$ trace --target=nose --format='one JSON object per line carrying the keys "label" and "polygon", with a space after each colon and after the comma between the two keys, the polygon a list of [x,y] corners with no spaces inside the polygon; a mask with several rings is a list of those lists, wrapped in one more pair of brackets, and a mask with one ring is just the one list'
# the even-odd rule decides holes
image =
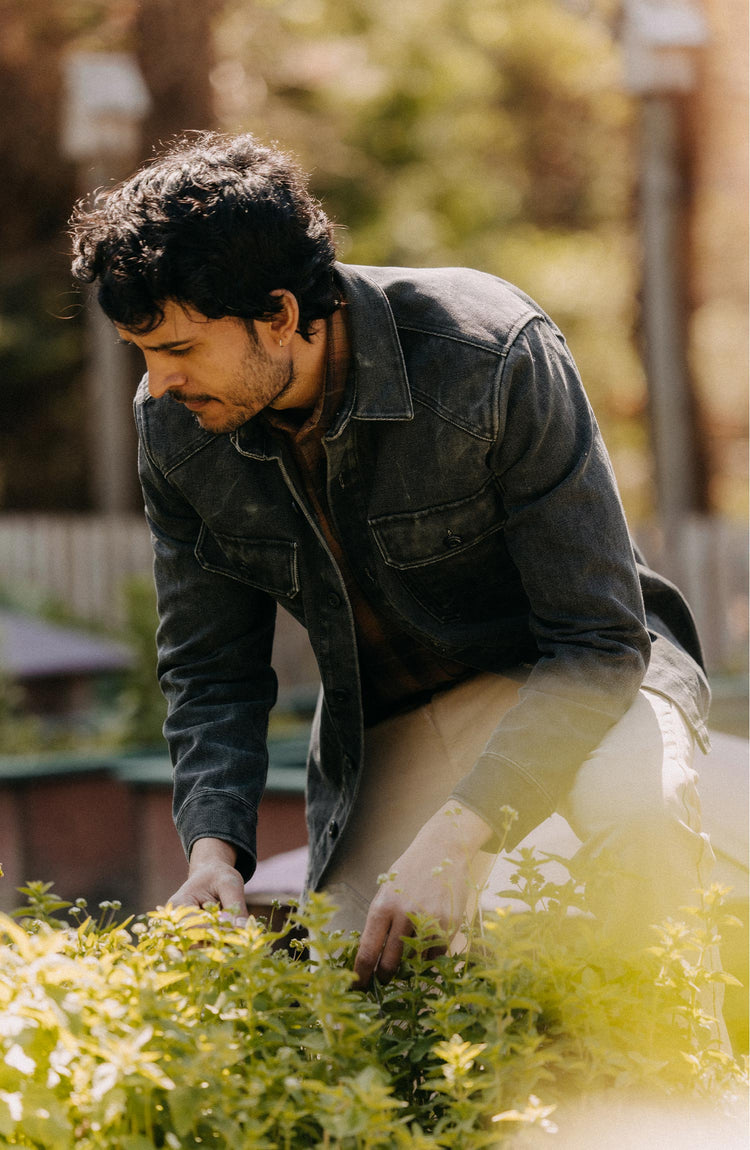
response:
{"label": "nose", "polygon": [[185,371],[176,371],[173,366],[161,370],[156,366],[148,365],[148,389],[153,398],[157,399],[172,390],[184,388],[186,381]]}

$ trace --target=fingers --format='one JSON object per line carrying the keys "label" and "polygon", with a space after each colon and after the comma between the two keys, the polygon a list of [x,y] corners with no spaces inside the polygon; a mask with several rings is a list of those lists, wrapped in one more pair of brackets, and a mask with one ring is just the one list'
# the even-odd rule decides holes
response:
{"label": "fingers", "polygon": [[377,904],[373,901],[360,941],[354,965],[354,970],[357,977],[356,987],[361,990],[368,986],[374,974],[384,983],[388,982],[398,970],[403,954],[404,938],[413,933],[412,924],[402,911],[387,904]]}
{"label": "fingers", "polygon": [[221,909],[246,918],[247,912],[244,891],[244,882],[239,872],[227,864],[213,864],[200,867],[190,874],[187,880],[169,900],[174,905],[180,905],[200,907],[210,903],[218,904]]}
{"label": "fingers", "polygon": [[170,904],[174,906],[190,906],[201,907],[201,902],[198,895],[193,893],[190,883],[186,882],[166,900]]}
{"label": "fingers", "polygon": [[388,983],[398,971],[403,956],[404,946],[404,938],[413,933],[413,927],[408,919],[401,919],[400,926],[393,922],[380,956],[375,972],[379,980],[384,983]]}
{"label": "fingers", "polygon": [[240,873],[234,870],[231,875],[224,876],[216,885],[217,901],[222,909],[243,913],[247,918],[247,908],[245,898],[244,883]]}

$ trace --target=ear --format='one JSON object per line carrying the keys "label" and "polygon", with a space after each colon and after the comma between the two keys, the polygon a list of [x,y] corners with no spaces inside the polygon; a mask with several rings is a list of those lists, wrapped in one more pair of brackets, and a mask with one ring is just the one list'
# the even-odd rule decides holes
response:
{"label": "ear", "polygon": [[258,336],[264,344],[268,352],[289,346],[297,330],[299,322],[299,307],[296,297],[287,288],[271,291],[272,295],[281,301],[281,308],[269,321],[256,320],[255,325]]}

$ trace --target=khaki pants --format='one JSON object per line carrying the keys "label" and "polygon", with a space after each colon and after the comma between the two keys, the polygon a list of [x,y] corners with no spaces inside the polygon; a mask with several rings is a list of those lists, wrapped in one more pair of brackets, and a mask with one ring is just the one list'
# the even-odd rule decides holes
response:
{"label": "khaki pants", "polygon": [[[610,888],[595,908],[598,917],[608,922],[622,938],[640,946],[654,940],[649,925],[679,912],[680,906],[695,903],[695,889],[706,884],[713,857],[707,836],[702,833],[693,757],[694,739],[679,709],[658,694],[642,690],[626,714],[609,732],[581,768],[560,813],[580,841],[580,851],[594,856],[604,848],[624,874],[614,893]],[[456,782],[472,769],[502,714],[517,701],[518,684],[499,675],[482,674],[448,691],[437,693],[425,706],[375,725],[366,734],[364,779],[353,814],[338,847],[325,887],[339,909],[330,928],[361,931],[381,873],[387,872],[424,823],[448,798]],[[481,852],[474,871],[478,886],[489,879],[482,902],[492,902],[494,857]]]}

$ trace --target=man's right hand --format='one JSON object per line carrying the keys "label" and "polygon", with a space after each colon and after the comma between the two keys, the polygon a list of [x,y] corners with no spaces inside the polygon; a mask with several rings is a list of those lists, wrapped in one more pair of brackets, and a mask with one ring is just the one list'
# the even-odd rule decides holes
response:
{"label": "man's right hand", "polygon": [[200,906],[214,902],[224,909],[247,917],[247,910],[244,893],[244,880],[235,867],[236,851],[232,845],[220,839],[203,838],[197,840],[192,847],[187,881],[168,899],[173,905]]}

